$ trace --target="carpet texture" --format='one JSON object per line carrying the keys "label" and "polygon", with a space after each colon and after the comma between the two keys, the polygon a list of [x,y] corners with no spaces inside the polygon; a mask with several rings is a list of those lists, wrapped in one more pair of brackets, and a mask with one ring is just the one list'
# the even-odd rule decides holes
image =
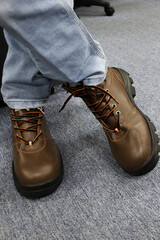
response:
{"label": "carpet texture", "polygon": [[[112,155],[105,135],[99,122],[94,118],[81,99],[73,98],[63,111],[59,113],[60,108],[68,95],[58,86],[46,105],[46,115],[51,133],[62,155],[65,171],[64,180],[56,192],[49,196],[38,200],[30,200],[20,196],[14,186],[12,174],[12,150],[10,120],[8,116],[10,110],[6,107],[0,109],[0,226],[0,240],[6,240],[128,240],[160,240],[160,164],[149,174],[139,177],[131,177],[121,169],[115,161]],[[111,5],[116,9],[113,17],[106,17],[102,8],[96,7],[78,9],[77,13],[95,39],[100,42],[107,56],[108,65],[122,68],[129,72],[134,81],[137,92],[136,100],[137,104],[152,120],[157,128],[157,132],[160,138],[160,81],[159,77],[160,69],[160,0],[111,0]]]}

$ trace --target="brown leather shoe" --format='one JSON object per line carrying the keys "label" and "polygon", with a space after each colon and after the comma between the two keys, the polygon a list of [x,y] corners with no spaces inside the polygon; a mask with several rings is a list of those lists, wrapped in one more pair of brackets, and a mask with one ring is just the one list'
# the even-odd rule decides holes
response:
{"label": "brown leather shoe", "polygon": [[158,153],[160,150],[160,146],[158,145],[159,139],[155,132],[155,127],[148,117],[141,112],[141,111],[136,105],[134,101],[135,91],[134,87],[132,86],[133,80],[130,78],[128,73],[121,69],[115,68],[108,68],[108,72],[106,78],[103,83],[97,86],[87,86],[81,85],[74,87],[72,87],[68,84],[61,86],[65,89],[71,93],[71,94],[64,104],[62,110],[72,96],[81,97],[92,112],[102,125],[106,134],[107,135],[112,152],[115,158],[119,164],[124,170],[133,175],[142,175],[152,170],[156,165],[159,158]]}
{"label": "brown leather shoe", "polygon": [[43,112],[42,108],[35,108],[37,109],[20,110],[16,111],[12,109],[10,114],[12,122],[13,144],[13,152],[14,156],[13,169],[13,173],[15,184],[19,192],[23,195],[27,197],[34,198],[45,196],[51,193],[58,187],[62,180],[63,176],[63,166],[59,152],[51,136],[48,128],[46,122]]}

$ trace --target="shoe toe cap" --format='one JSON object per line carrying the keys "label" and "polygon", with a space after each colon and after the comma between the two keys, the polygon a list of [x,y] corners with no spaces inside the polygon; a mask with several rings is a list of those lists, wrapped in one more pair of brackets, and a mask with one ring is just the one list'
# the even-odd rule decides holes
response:
{"label": "shoe toe cap", "polygon": [[60,155],[57,149],[53,146],[49,148],[48,149],[48,145],[47,144],[44,150],[44,148],[40,151],[32,152],[31,154],[22,152],[24,153],[19,152],[18,156],[15,158],[17,159],[14,163],[14,169],[16,177],[21,185],[27,186],[38,185],[44,184],[52,181],[58,176],[62,168],[62,163]]}

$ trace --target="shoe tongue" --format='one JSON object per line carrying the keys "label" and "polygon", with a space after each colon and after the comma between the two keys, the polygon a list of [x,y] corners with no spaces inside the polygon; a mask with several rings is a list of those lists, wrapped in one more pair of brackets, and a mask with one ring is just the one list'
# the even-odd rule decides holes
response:
{"label": "shoe tongue", "polygon": [[[24,120],[28,121],[31,118],[36,116],[37,115],[38,117],[38,112],[37,110],[39,109],[15,109],[15,114],[18,116],[24,115],[25,116],[26,113],[26,117],[22,117],[21,119]],[[22,135],[25,140],[29,142],[29,141],[33,141],[37,134],[37,130],[36,132],[30,131],[22,131]],[[20,123],[20,128],[27,129],[25,128],[31,127],[35,124],[39,123],[38,122],[38,120],[36,121],[33,122],[35,123],[25,122],[21,124]],[[37,114],[34,113],[36,110]],[[17,121],[18,123],[20,122],[18,121]]]}

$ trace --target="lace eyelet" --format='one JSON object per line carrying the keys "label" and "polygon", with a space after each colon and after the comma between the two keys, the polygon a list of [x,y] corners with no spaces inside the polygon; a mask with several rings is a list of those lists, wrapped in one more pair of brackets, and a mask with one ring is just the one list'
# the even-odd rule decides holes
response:
{"label": "lace eyelet", "polygon": [[118,106],[116,104],[112,104],[112,108],[116,108]]}
{"label": "lace eyelet", "polygon": [[120,110],[116,111],[116,115],[120,114],[119,115],[122,113],[119,111]]}

